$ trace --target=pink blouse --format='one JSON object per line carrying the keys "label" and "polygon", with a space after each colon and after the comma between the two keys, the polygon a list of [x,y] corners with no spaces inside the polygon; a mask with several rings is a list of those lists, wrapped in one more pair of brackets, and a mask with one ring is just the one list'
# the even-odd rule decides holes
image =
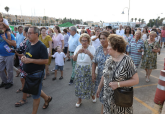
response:
{"label": "pink blouse", "polygon": [[59,46],[62,48],[62,41],[60,40],[64,40],[64,38],[62,34],[60,32],[55,38],[55,36],[54,34],[52,38],[53,42],[53,46],[51,46],[55,49],[58,45]]}

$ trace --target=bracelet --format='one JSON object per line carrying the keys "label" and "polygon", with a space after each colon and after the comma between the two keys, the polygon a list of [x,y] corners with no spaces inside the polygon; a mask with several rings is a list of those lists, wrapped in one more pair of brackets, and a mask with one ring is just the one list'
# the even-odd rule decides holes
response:
{"label": "bracelet", "polygon": [[118,87],[120,87],[120,83],[118,81]]}

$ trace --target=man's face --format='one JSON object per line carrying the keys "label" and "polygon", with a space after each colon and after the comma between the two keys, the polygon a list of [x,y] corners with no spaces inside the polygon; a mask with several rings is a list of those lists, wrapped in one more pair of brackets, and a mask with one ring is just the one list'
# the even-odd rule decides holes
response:
{"label": "man's face", "polygon": [[0,30],[3,30],[4,26],[1,22],[0,25]]}
{"label": "man's face", "polygon": [[5,24],[0,23],[0,30],[4,30],[5,32],[6,29],[4,25]]}
{"label": "man's face", "polygon": [[73,36],[76,34],[75,31],[70,30],[70,34]]}
{"label": "man's face", "polygon": [[29,41],[34,41],[36,39],[37,35],[37,33],[34,33],[34,28],[29,28],[28,31],[28,35]]}
{"label": "man's face", "polygon": [[0,22],[3,22],[3,18],[1,16],[0,18]]}
{"label": "man's face", "polygon": [[17,31],[17,28],[14,28],[14,31]]}
{"label": "man's face", "polygon": [[23,32],[23,27],[19,27],[18,32],[21,33]]}

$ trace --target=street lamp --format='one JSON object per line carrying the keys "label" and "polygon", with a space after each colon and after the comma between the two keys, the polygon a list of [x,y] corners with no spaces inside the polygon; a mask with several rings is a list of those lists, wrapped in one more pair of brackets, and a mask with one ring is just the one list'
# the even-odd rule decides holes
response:
{"label": "street lamp", "polygon": [[127,9],[128,9],[128,24],[129,22],[129,17],[130,5],[130,0],[129,1],[129,7],[125,7],[123,10],[122,14],[124,14],[124,10]]}

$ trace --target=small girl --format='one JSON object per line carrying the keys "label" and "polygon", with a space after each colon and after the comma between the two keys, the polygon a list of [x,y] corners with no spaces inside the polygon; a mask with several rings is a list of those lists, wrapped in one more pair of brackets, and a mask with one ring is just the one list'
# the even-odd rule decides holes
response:
{"label": "small girl", "polygon": [[61,78],[60,76],[59,80],[63,79],[63,70],[64,62],[64,58],[66,58],[65,54],[62,52],[61,47],[57,46],[56,49],[57,47],[57,52],[53,55],[51,56],[55,58],[55,77],[52,79],[53,81],[56,80],[57,74],[57,70],[60,69],[61,73]]}

